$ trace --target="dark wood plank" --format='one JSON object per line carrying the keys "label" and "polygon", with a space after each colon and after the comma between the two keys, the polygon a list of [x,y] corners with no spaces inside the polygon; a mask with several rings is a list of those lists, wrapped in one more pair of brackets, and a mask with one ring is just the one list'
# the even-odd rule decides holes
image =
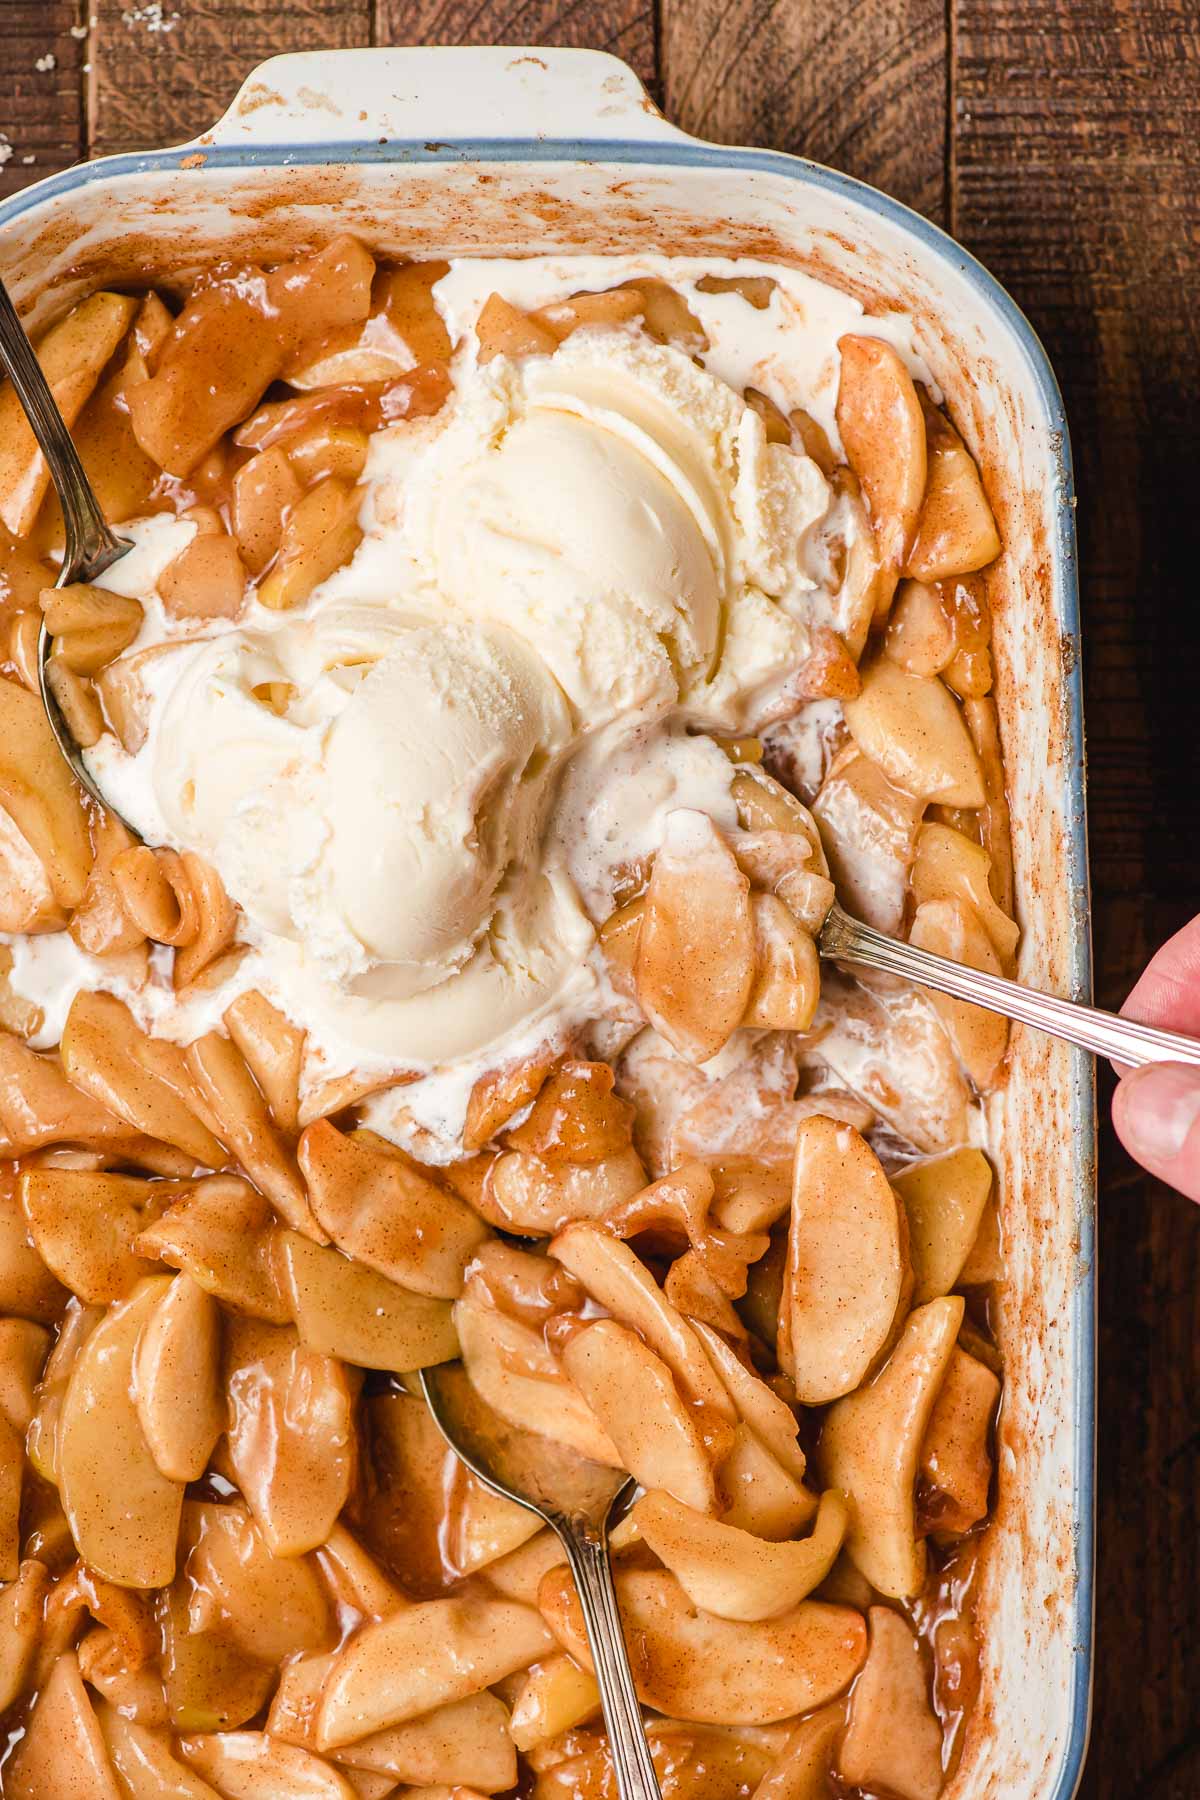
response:
{"label": "dark wood plank", "polygon": [[663,79],[666,111],[676,122],[699,135],[723,141],[762,144],[801,153],[882,186],[913,207],[940,221],[944,213],[947,38],[945,0],[852,0],[846,5],[829,5],[826,0],[661,0]]}
{"label": "dark wood plank", "polygon": [[223,113],[248,71],[267,56],[291,50],[316,50],[370,43],[371,0],[216,0],[93,0],[94,28],[90,48],[89,145],[92,155],[180,142],[204,130]]}
{"label": "dark wood plank", "polygon": [[377,0],[376,42],[396,44],[516,44],[595,48],[608,51],[627,61],[655,93],[658,74],[654,0]]}
{"label": "dark wood plank", "polygon": [[0,56],[0,194],[8,193],[79,159],[85,149],[82,94],[82,71],[87,33],[85,0],[5,0],[2,11],[3,35]]}
{"label": "dark wood plank", "polygon": [[[951,227],[1018,296],[1046,341],[1066,394],[1078,469],[1098,992],[1115,1005],[1157,943],[1200,905],[1200,751],[1193,683],[1200,641],[1193,593],[1200,533],[1192,473],[1200,456],[1200,280],[1194,252],[1200,228],[1200,12],[1184,0],[954,0]],[[1102,1142],[1100,1492],[1096,1722],[1084,1793],[1182,1800],[1200,1794],[1200,1578],[1194,1504],[1200,1473],[1200,1214],[1137,1172],[1106,1128]]]}

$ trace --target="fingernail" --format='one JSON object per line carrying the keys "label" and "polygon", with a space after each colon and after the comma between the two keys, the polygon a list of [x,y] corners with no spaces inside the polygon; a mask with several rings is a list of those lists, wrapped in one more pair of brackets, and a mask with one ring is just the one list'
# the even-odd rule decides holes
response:
{"label": "fingernail", "polygon": [[1192,1128],[1200,1116],[1200,1070],[1181,1065],[1166,1064],[1144,1067],[1127,1076],[1120,1086],[1122,1134],[1129,1148],[1138,1158],[1155,1163],[1170,1162],[1181,1152]]}

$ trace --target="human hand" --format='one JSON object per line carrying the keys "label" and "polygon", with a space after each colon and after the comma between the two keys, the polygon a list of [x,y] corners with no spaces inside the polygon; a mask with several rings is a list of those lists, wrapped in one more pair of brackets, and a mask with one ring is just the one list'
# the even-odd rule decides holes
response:
{"label": "human hand", "polygon": [[[1113,1121],[1119,1137],[1130,1154],[1150,1172],[1200,1203],[1200,1068],[1176,1064],[1147,1065],[1124,1075],[1113,1099]],[[1158,950],[1128,997],[1121,1012],[1142,1022],[1200,1037],[1200,920],[1198,916]]]}

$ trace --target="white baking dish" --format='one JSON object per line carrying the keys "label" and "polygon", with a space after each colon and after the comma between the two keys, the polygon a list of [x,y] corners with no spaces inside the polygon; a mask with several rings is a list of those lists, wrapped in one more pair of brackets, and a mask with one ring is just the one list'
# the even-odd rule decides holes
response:
{"label": "white baking dish", "polygon": [[[1081,998],[1089,988],[1088,908],[1074,533],[1068,443],[1058,390],[1038,341],[1005,292],[949,238],[882,195],[832,172],[780,154],[703,145],[665,123],[623,63],[577,50],[352,50],[275,59],[253,72],[222,123],[185,149],[108,159],[48,178],[0,206],[0,270],[31,323],[43,324],[100,281],[170,281],[219,252],[271,260],[345,229],[381,252],[423,255],[647,250],[754,254],[801,266],[851,289],[874,311],[903,307],[916,319],[916,341],[983,464],[1007,546],[994,591],[999,700],[1011,790],[1024,979]],[[983,1693],[952,1793],[956,1800],[1064,1800],[1075,1791],[1086,1743],[1090,1683],[1094,1420],[1094,1106],[1091,1064],[1080,1053],[1018,1031],[1010,1083],[991,1103],[1002,1185],[1008,1276],[999,1325],[1008,1371],[1000,1438],[998,1515],[982,1558]]]}

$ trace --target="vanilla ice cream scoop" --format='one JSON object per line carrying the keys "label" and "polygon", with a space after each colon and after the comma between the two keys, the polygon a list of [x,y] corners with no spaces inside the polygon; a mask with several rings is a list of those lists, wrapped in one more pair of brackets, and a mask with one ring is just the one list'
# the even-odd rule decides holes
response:
{"label": "vanilla ice cream scoop", "polygon": [[762,420],[738,395],[676,348],[618,331],[581,331],[550,357],[491,361],[464,374],[453,407],[422,442],[409,437],[396,473],[397,503],[417,585],[466,615],[499,621],[537,648],[570,700],[581,731],[663,717],[682,702],[704,719],[733,723],[731,704],[747,701],[803,661],[808,649],[814,579],[808,568],[807,533],[828,511],[830,490],[815,463],[767,440]]}
{"label": "vanilla ice cream scoop", "polygon": [[536,643],[581,715],[594,725],[600,713],[626,714],[649,703],[671,703],[677,691],[673,662],[692,670],[710,666],[718,643],[721,598],[713,557],[695,518],[672,483],[627,438],[565,411],[537,406],[467,467],[463,479],[448,487],[436,521],[436,550],[441,588],[451,602],[470,614],[485,609]]}
{"label": "vanilla ice cream scoop", "polygon": [[341,606],[268,632],[232,632],[183,653],[185,668],[164,704],[151,750],[153,786],[171,837],[210,858],[253,925],[300,943],[331,979],[351,987],[385,964],[392,996],[414,994],[435,986],[468,961],[490,920],[505,872],[534,860],[549,795],[571,735],[568,708],[543,663],[500,625]]}

